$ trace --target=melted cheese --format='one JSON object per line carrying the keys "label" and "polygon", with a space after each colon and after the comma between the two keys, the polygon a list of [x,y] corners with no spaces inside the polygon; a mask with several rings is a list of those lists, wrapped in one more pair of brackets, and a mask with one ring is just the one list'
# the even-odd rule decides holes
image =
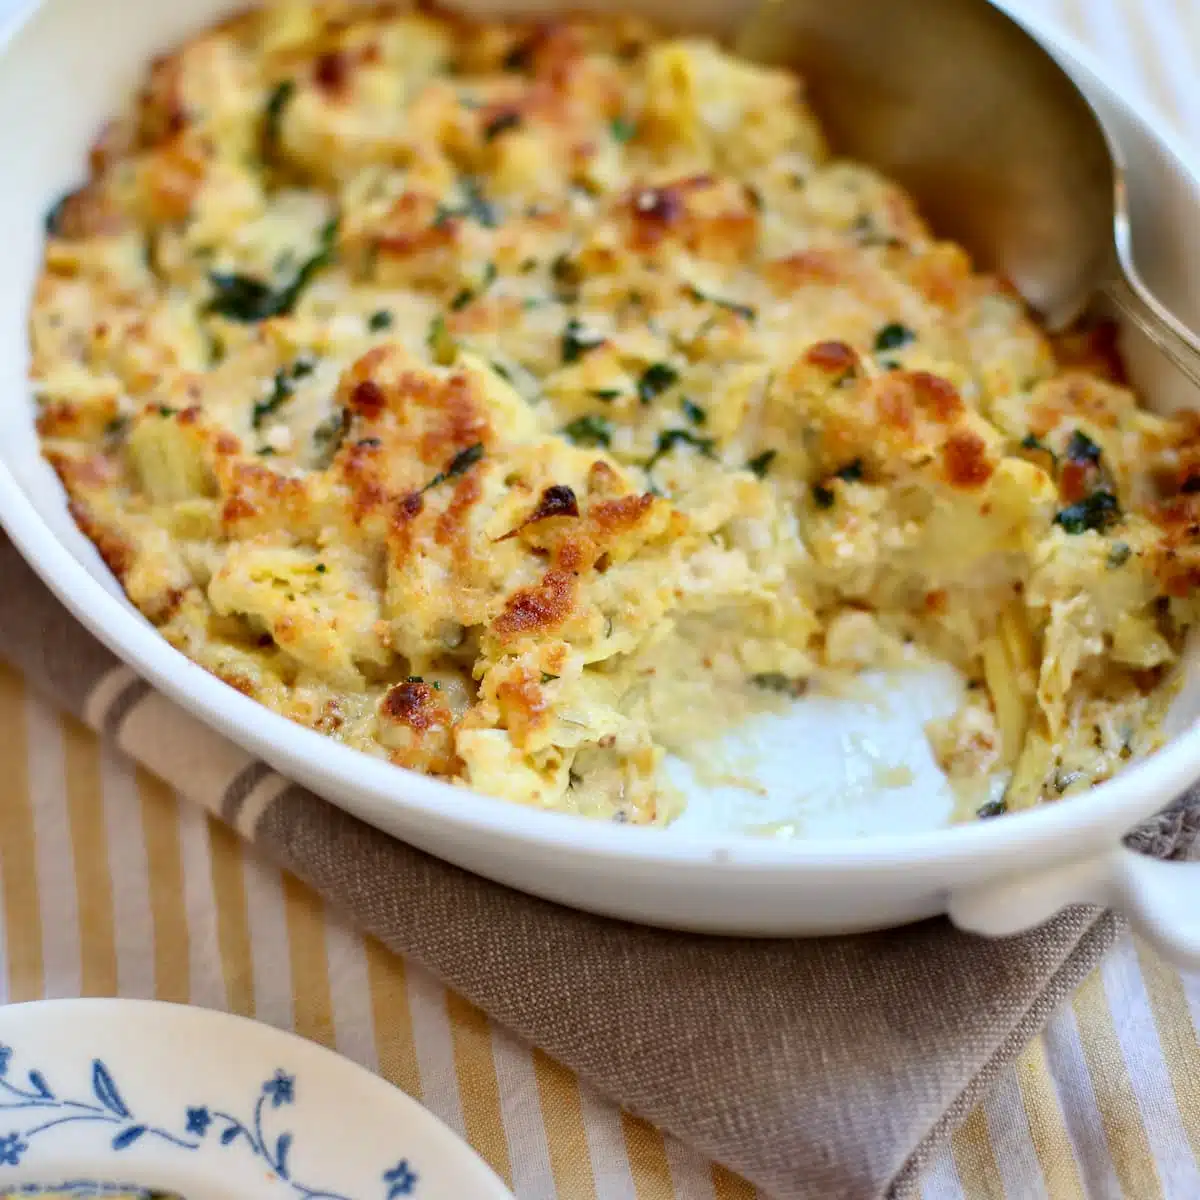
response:
{"label": "melted cheese", "polygon": [[1000,767],[1013,773],[1012,805],[1034,803],[1098,781],[1153,744],[1152,715],[1190,619],[1200,543],[1200,444],[1195,423],[1151,416],[1124,385],[1103,328],[1051,343],[1007,288],[929,230],[903,191],[866,167],[831,157],[795,76],[738,60],[707,40],[668,39],[629,19],[473,23],[331,2],[279,4],[235,18],[155,62],[135,102],[97,140],[89,182],[55,209],[32,314],[33,369],[44,449],[69,491],[74,513],[137,605],[183,653],[274,710],[361,750],[510,800],[639,822],[665,821],[674,809],[659,763],[790,695],[923,652],[949,661],[979,684],[965,709],[930,735],[952,778]]}

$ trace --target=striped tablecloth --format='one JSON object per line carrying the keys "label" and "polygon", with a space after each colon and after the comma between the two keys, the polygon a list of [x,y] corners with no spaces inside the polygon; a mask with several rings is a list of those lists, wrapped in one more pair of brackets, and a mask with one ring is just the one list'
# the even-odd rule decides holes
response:
{"label": "striped tablecloth", "polygon": [[[150,997],[232,1009],[336,1047],[412,1094],[470,1141],[523,1200],[561,1197],[570,1200],[703,1200],[754,1196],[754,1189],[604,1101],[546,1056],[506,1035],[470,1004],[336,919],[305,886],[248,855],[235,835],[99,744],[93,735],[28,693],[19,677],[0,666],[0,1001],[97,994]],[[1200,1197],[1200,976],[1180,977],[1144,947],[1129,940],[1091,977],[956,1135],[923,1184],[928,1200],[948,1198]],[[1072,28],[1163,112],[1200,138],[1200,4],[1195,0],[1025,0],[1029,6]]]}

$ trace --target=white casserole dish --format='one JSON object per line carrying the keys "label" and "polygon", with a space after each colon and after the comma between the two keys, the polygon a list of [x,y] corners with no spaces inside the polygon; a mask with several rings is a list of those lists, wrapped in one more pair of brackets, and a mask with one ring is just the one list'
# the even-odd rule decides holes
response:
{"label": "white casserole dish", "polygon": [[[1170,719],[1174,740],[1155,756],[1087,794],[1030,812],[956,828],[789,841],[683,827],[667,831],[590,822],[481,797],[362,756],[261,707],[184,659],[129,605],[90,544],[73,525],[58,481],[38,455],[26,369],[26,306],[39,261],[45,209],[82,174],[88,145],[104,120],[118,108],[150,57],[235,7],[227,0],[50,0],[0,36],[0,153],[6,166],[0,221],[7,234],[7,268],[0,286],[0,378],[7,401],[0,413],[0,519],[21,551],[80,620],[156,686],[223,733],[368,822],[450,861],[513,886],[581,908],[663,926],[752,935],[818,934],[881,928],[947,911],[961,926],[991,934],[1011,933],[1040,923],[1068,902],[1114,903],[1176,960],[1200,965],[1200,866],[1151,862],[1121,849],[1121,836],[1200,778],[1200,657],[1196,657]],[[1103,80],[1085,53],[1046,30],[1035,29],[1085,85],[1113,130],[1127,158],[1137,258],[1151,287],[1186,320],[1200,326],[1200,168],[1148,112]],[[1135,381],[1156,408],[1190,400],[1169,368],[1135,345],[1129,347]],[[691,15],[691,24],[719,28],[742,10],[736,0],[706,0]],[[801,777],[808,768],[802,748],[784,771]],[[627,8],[654,11],[654,0],[623,0]],[[492,2],[491,7],[552,8],[550,4]]]}

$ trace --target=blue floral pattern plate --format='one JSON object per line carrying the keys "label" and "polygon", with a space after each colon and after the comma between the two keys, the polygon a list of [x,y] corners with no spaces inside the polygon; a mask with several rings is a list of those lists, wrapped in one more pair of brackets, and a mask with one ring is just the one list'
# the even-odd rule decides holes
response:
{"label": "blue floral pattern plate", "polygon": [[187,1200],[227,1200],[238,1195],[269,1200],[510,1200],[510,1193],[475,1153],[412,1099],[354,1063],[302,1038],[249,1020],[199,1008],[133,1000],[87,999],[18,1004],[0,1008],[0,1195],[89,1197],[163,1194]]}

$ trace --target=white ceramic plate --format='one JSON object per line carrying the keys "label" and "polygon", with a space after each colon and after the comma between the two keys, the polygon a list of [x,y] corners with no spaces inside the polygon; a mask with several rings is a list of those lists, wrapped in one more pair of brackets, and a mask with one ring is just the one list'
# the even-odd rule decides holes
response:
{"label": "white ceramic plate", "polygon": [[[137,614],[68,514],[60,485],[38,454],[25,375],[27,297],[38,267],[47,205],[82,176],[88,146],[103,120],[122,104],[150,57],[240,5],[238,0],[50,0],[0,44],[0,161],[6,163],[0,210],[6,253],[0,298],[0,520],[34,567],[78,617],[146,678],[213,727],[365,820],[473,871],[571,905],[665,926],[755,934],[823,933],[882,927],[947,911],[965,927],[1004,934],[1034,925],[1071,901],[1118,903],[1170,953],[1200,963],[1200,869],[1147,862],[1119,849],[1122,835],[1200,777],[1200,671],[1194,668],[1172,715],[1173,742],[1154,757],[1080,797],[1002,819],[945,829],[949,796],[933,776],[920,731],[921,705],[946,705],[932,678],[921,695],[892,693],[888,729],[876,729],[878,713],[850,713],[838,705],[810,706],[787,728],[765,727],[758,732],[758,772],[769,795],[761,802],[720,794],[703,798],[668,832],[588,821],[494,801],[356,754],[257,705],[181,657]],[[1200,171],[1160,120],[1110,82],[1086,53],[1046,28],[1041,37],[1080,78],[1126,154],[1137,261],[1156,293],[1194,326],[1200,326]],[[1194,402],[1172,372],[1134,343],[1131,347],[1134,378],[1156,408]],[[687,18],[702,27],[727,29],[745,7],[740,0],[694,0]],[[579,0],[570,7],[622,8],[670,17],[670,0]],[[460,0],[465,9],[553,11],[556,0]],[[791,827],[807,836],[792,839],[751,836],[746,827]],[[866,786],[877,767],[884,776],[914,778],[904,788]],[[876,764],[852,752],[870,743]]]}
{"label": "white ceramic plate", "polygon": [[36,1196],[47,1190],[78,1196],[102,1196],[123,1188],[161,1191],[188,1200],[512,1200],[509,1192],[476,1154],[411,1098],[349,1060],[294,1035],[246,1019],[199,1008],[135,1000],[83,999],[18,1004],[0,1008],[0,1193]]}

